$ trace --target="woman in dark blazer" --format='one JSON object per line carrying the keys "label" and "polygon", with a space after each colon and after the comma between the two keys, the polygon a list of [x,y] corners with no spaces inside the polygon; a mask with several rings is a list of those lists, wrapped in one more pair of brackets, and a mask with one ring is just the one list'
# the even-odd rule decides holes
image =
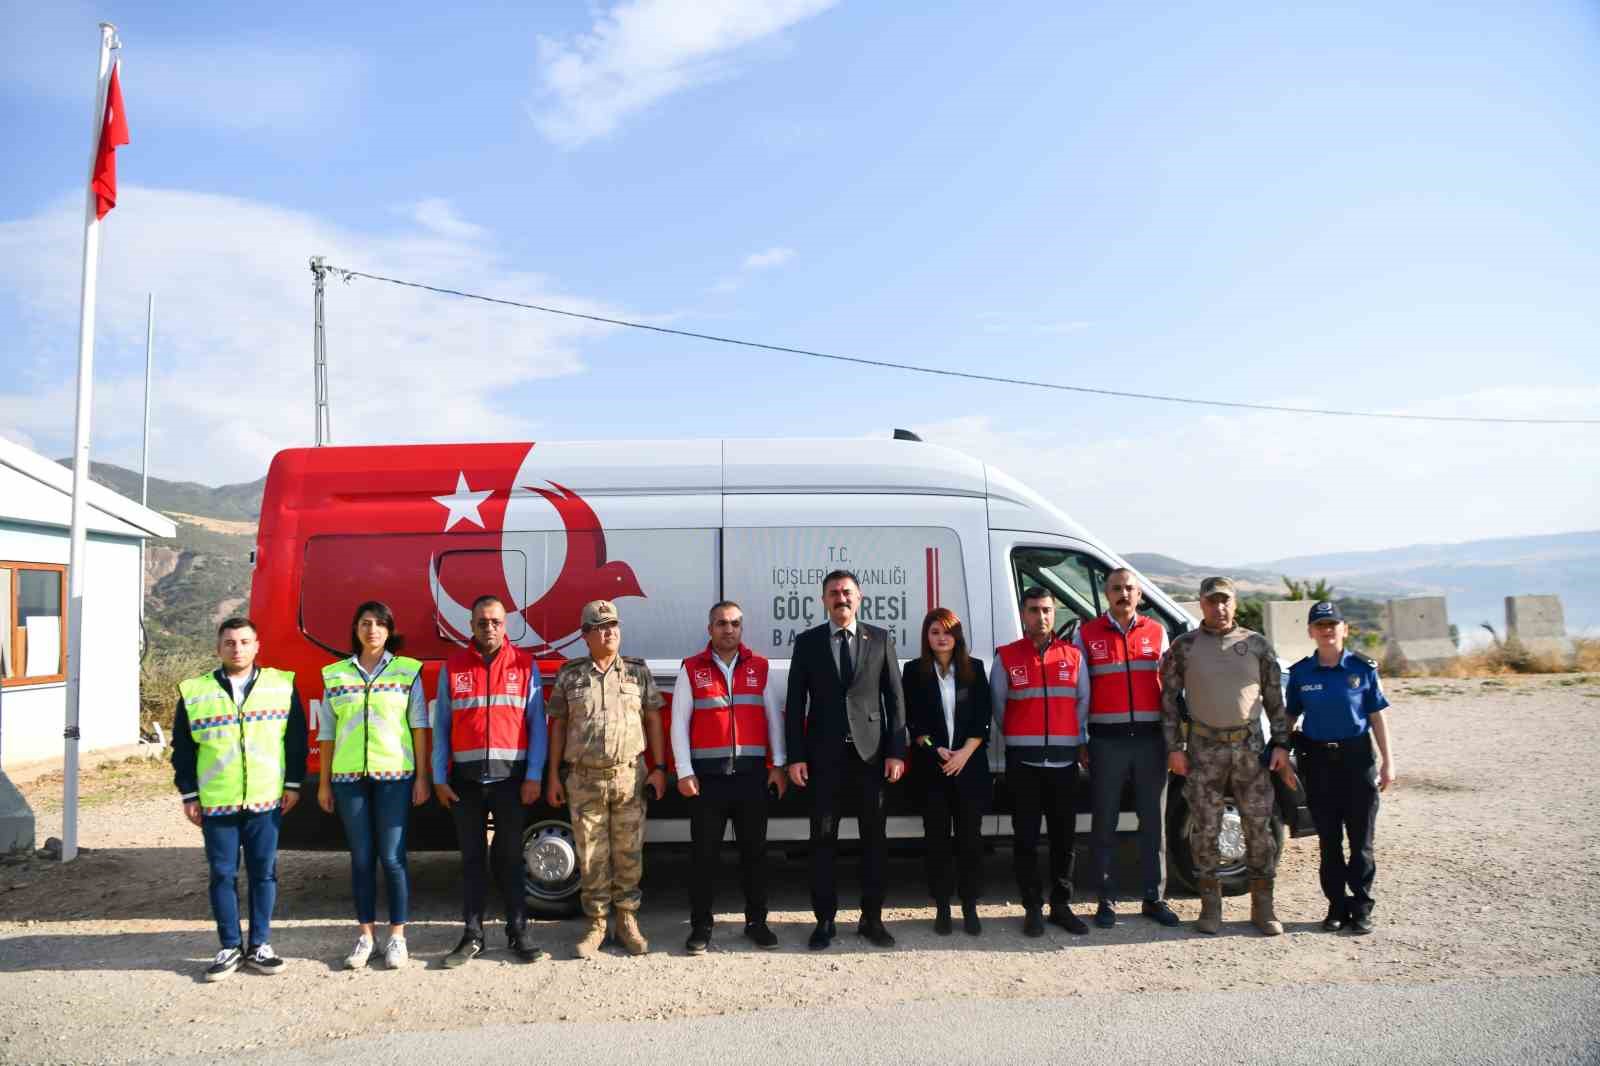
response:
{"label": "woman in dark blazer", "polygon": [[[911,777],[923,789],[927,868],[930,890],[936,905],[935,932],[945,936],[952,931],[950,905],[952,887],[959,887],[966,933],[976,935],[982,930],[976,908],[981,890],[982,845],[979,825],[990,804],[991,778],[987,749],[992,713],[990,689],[982,663],[970,656],[959,618],[948,608],[931,609],[922,622],[921,655],[903,668],[903,687],[912,754]],[[954,879],[951,870],[951,828],[954,822],[957,859]]]}

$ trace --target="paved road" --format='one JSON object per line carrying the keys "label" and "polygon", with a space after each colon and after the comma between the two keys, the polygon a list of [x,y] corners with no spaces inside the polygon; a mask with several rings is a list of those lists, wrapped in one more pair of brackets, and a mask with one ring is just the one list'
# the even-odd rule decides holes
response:
{"label": "paved road", "polygon": [[[751,1014],[652,1022],[594,1024],[555,1023],[486,1027],[465,1033],[412,1033],[349,1041],[316,1049],[321,1064],[413,1063],[464,1066],[554,1062],[584,1066],[809,1062],[845,1066],[917,1062],[1005,1063],[1070,1061],[1186,1066],[1267,1062],[1280,1066],[1399,1062],[1409,1066],[1436,1064],[1572,1064],[1600,1062],[1600,977],[1445,982],[1425,985],[1358,985],[1248,992],[1159,994],[1036,1000],[909,1004],[891,1009],[773,1009]],[[252,1052],[250,1066],[303,1066],[307,1052]]]}

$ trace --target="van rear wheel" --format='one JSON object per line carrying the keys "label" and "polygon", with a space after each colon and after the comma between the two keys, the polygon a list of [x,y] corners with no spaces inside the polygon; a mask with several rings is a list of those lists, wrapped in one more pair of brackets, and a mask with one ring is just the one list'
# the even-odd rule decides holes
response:
{"label": "van rear wheel", "polygon": [[547,818],[534,823],[524,831],[523,850],[524,894],[530,917],[558,919],[574,916],[580,911],[579,890],[580,873],[574,836],[570,823],[564,818]]}
{"label": "van rear wheel", "polygon": [[[1172,774],[1169,784],[1166,824],[1170,880],[1192,892],[1198,892],[1198,880],[1188,838],[1193,815],[1183,793],[1184,778]],[[1218,877],[1223,893],[1230,896],[1244,894],[1248,889],[1248,873],[1245,863],[1245,843],[1242,821],[1237,807],[1230,796],[1225,802],[1219,840],[1220,859]],[[1275,810],[1270,827],[1278,854],[1282,854],[1285,838],[1285,827]]]}

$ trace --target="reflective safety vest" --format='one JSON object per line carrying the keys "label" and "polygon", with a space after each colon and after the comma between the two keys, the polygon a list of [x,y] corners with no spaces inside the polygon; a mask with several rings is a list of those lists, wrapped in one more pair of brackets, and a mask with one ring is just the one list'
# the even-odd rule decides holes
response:
{"label": "reflective safety vest", "polygon": [[473,644],[455,653],[446,662],[451,708],[451,760],[456,772],[472,780],[491,781],[523,776],[527,757],[528,740],[525,708],[532,686],[541,682],[530,652],[505,643],[488,663]]}
{"label": "reflective safety vest", "polygon": [[1054,638],[1042,655],[1030,640],[1025,638],[997,649],[998,667],[1006,672],[1007,696],[1002,715],[1002,730],[1009,760],[1013,754],[1022,763],[1069,762],[1076,758],[1082,730],[1077,711],[1077,689],[1083,658],[1072,644]]}
{"label": "reflective safety vest", "polygon": [[367,777],[388,781],[412,777],[415,769],[413,742],[408,715],[411,690],[423,667],[417,659],[394,656],[369,683],[353,659],[345,659],[322,668],[324,696],[334,717],[333,756],[330,779],[335,782],[357,781]]}
{"label": "reflective safety vest", "polygon": [[240,811],[261,812],[279,807],[286,782],[284,744],[293,697],[293,673],[265,668],[260,669],[243,705],[236,705],[230,688],[218,683],[213,673],[181,681],[179,687],[191,734],[197,745],[198,800],[203,815],[233,814]]}
{"label": "reflective safety vest", "polygon": [[1079,638],[1087,654],[1091,691],[1089,728],[1092,734],[1100,727],[1124,727],[1116,732],[1127,733],[1127,727],[1140,725],[1153,729],[1161,720],[1162,692],[1159,671],[1164,630],[1160,622],[1138,615],[1126,635],[1106,616],[1102,615],[1080,624]]}
{"label": "reflective safety vest", "polygon": [[733,691],[729,693],[726,680],[710,645],[702,652],[682,662],[693,692],[692,708],[674,708],[675,713],[691,712],[689,731],[693,773],[723,775],[750,770],[761,770],[770,764],[770,744],[764,698],[768,677],[769,662],[741,644],[733,668]]}

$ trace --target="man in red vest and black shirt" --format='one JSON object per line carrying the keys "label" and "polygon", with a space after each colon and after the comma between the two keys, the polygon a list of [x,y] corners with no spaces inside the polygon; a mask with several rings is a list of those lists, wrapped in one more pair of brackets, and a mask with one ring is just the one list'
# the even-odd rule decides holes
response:
{"label": "man in red vest and black shirt", "polygon": [[767,924],[767,878],[764,855],[768,820],[767,789],[775,789],[781,799],[786,787],[782,696],[769,683],[769,661],[742,644],[742,609],[734,601],[721,601],[709,610],[709,644],[703,651],[684,660],[673,690],[671,740],[680,793],[690,801],[692,846],[690,932],[685,948],[690,955],[704,954],[709,947],[713,923],[712,884],[726,825],[732,818],[740,855],[740,872],[745,901],[745,936],[764,950],[777,947],[778,940]]}
{"label": "man in red vest and black shirt", "polygon": [[[531,962],[543,956],[527,927],[522,858],[524,808],[540,799],[548,739],[540,674],[530,654],[506,640],[506,608],[496,596],[480,596],[471,610],[472,643],[449,657],[439,674],[438,695],[434,708],[432,758],[436,798],[454,817],[463,866],[463,936],[443,962],[448,969],[462,966],[484,950],[483,921],[487,895],[486,850],[502,895],[509,945],[520,958]],[[492,849],[486,848],[486,816],[492,811],[495,829]]]}
{"label": "man in red vest and black shirt", "polygon": [[1166,746],[1161,725],[1162,692],[1158,666],[1169,642],[1165,626],[1136,612],[1143,595],[1134,572],[1120,567],[1108,573],[1104,589],[1110,606],[1106,613],[1079,625],[1073,642],[1085,659],[1090,680],[1089,759],[1093,851],[1098,900],[1095,924],[1107,928],[1115,926],[1111,868],[1124,781],[1131,777],[1137,812],[1143,899],[1141,912],[1164,926],[1179,925],[1179,919],[1164,900],[1165,860],[1163,845],[1163,810],[1168,779]]}
{"label": "man in red vest and black shirt", "polygon": [[1011,796],[1014,840],[1014,868],[1025,911],[1023,933],[1035,938],[1044,934],[1043,899],[1036,858],[1041,819],[1047,820],[1050,858],[1050,921],[1074,934],[1088,933],[1087,924],[1070,910],[1076,825],[1075,800],[1080,761],[1086,759],[1085,735],[1089,704],[1088,676],[1077,648],[1054,633],[1055,603],[1048,590],[1030,586],[1021,597],[1024,638],[997,649],[991,680],[995,725],[1004,742],[1006,782]]}

